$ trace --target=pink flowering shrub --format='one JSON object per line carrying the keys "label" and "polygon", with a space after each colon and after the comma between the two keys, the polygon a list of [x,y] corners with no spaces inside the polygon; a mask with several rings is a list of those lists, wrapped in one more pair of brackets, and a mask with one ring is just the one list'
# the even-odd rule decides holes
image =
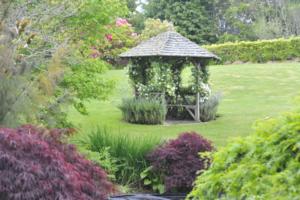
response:
{"label": "pink flowering shrub", "polygon": [[121,18],[117,18],[116,22],[116,26],[129,26],[130,25],[126,19]]}
{"label": "pink flowering shrub", "polygon": [[[121,18],[117,18],[114,24],[106,25],[105,30],[106,34],[103,37],[103,38],[95,41],[96,43],[90,51],[90,57],[94,58],[98,58],[102,59],[111,64],[115,66],[121,65],[122,63],[119,57],[120,54],[130,48],[136,45],[137,40],[138,36],[134,31],[134,30],[130,23],[125,19]],[[96,49],[93,48],[95,47]]]}
{"label": "pink flowering shrub", "polygon": [[200,158],[199,153],[202,152],[212,151],[213,149],[211,142],[195,132],[190,133],[184,133],[180,135],[177,139],[171,140],[165,144],[159,147],[152,152],[148,155],[148,159],[152,167],[152,172],[155,174],[160,175],[163,182],[165,186],[165,191],[170,192],[176,191],[177,192],[184,192],[192,190],[192,185],[197,175],[197,171],[205,169],[209,163],[209,160],[206,158]]}
{"label": "pink flowering shrub", "polygon": [[113,38],[112,34],[108,34],[105,36],[108,41],[112,41],[113,39]]}
{"label": "pink flowering shrub", "polygon": [[101,55],[101,54],[97,48],[96,47],[92,47],[90,51],[92,51],[90,53],[90,57],[95,59],[100,57]]}
{"label": "pink flowering shrub", "polygon": [[86,159],[77,153],[74,146],[62,143],[60,139],[65,130],[57,129],[50,130],[42,129],[31,126],[25,126],[16,129],[0,128],[0,199],[11,200],[30,200],[34,199],[53,200],[84,200],[107,199],[109,194],[114,191],[113,185],[107,180],[107,175],[103,170]]}

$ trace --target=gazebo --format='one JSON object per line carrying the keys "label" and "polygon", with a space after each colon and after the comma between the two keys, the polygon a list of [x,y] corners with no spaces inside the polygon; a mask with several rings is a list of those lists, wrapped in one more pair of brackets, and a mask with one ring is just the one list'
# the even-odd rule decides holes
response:
{"label": "gazebo", "polygon": [[[137,73],[139,76],[139,83],[146,85],[148,84],[147,70],[151,67],[151,62],[158,60],[163,63],[169,63],[173,76],[176,81],[176,96],[170,101],[166,100],[167,106],[169,107],[182,107],[186,109],[192,118],[196,121],[200,121],[200,113],[199,106],[202,98],[201,93],[203,82],[207,83],[208,76],[207,67],[209,60],[214,59],[219,59],[216,55],[210,52],[176,32],[168,31],[151,38],[148,40],[143,42],[137,46],[120,55],[121,58],[126,58],[130,60],[133,66],[137,69]],[[181,79],[180,76],[181,72],[186,64],[193,64],[194,68],[195,82],[194,92],[188,94],[194,97],[192,102],[187,100],[187,94],[181,92],[180,83]],[[164,95],[165,91],[158,91]],[[136,90],[136,96],[140,95]],[[138,83],[134,80],[136,85]],[[178,101],[180,97],[181,101]]]}

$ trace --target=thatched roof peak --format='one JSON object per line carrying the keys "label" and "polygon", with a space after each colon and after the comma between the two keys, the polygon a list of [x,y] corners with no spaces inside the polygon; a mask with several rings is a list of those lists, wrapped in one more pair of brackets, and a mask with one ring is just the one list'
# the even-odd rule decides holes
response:
{"label": "thatched roof peak", "polygon": [[164,57],[182,57],[203,58],[214,58],[218,59],[218,57],[212,53],[201,47],[197,44],[184,37],[178,33],[173,31],[169,31],[160,34],[145,41],[141,43],[137,46],[120,55],[120,57],[128,58],[133,57],[161,56]]}

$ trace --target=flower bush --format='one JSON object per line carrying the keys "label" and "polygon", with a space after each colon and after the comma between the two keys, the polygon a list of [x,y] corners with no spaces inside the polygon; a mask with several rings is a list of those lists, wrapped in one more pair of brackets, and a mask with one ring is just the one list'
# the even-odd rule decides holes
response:
{"label": "flower bush", "polygon": [[130,23],[125,19],[121,18],[117,18],[115,22],[115,24],[113,24],[106,26],[106,30],[107,34],[105,36],[102,40],[98,40],[97,39],[96,44],[91,50],[91,54],[95,53],[95,47],[97,51],[97,57],[98,57],[106,61],[116,67],[117,66],[122,64],[122,63],[119,57],[120,54],[125,51],[129,48],[133,47],[136,43],[138,37]]}
{"label": "flower bush", "polygon": [[72,199],[84,200],[107,199],[109,194],[114,191],[114,187],[107,179],[107,175],[103,170],[86,159],[77,153],[74,146],[65,144],[61,142],[61,137],[65,131],[61,129],[56,129],[50,130],[42,129],[31,126],[22,126],[24,127],[14,129],[4,128],[0,128],[0,199],[12,200],[21,199],[40,199],[51,200],[55,199],[59,200]]}
{"label": "flower bush", "polygon": [[153,151],[148,155],[148,159],[152,167],[151,172],[157,175],[157,179],[162,181],[165,186],[165,191],[172,191],[183,192],[190,191],[197,174],[197,171],[206,169],[208,167],[210,160],[205,157],[201,156],[199,158],[199,153],[202,152],[212,151],[213,149],[211,142],[195,132],[189,133],[184,133],[180,135],[177,139],[171,140],[159,147]]}
{"label": "flower bush", "polygon": [[117,18],[116,23],[116,25],[117,27],[128,26],[130,25],[126,19],[121,18]]}
{"label": "flower bush", "polygon": [[258,123],[255,133],[245,138],[240,138],[233,141],[224,148],[217,152],[213,156],[213,162],[210,169],[199,176],[196,180],[194,190],[189,194],[190,199],[205,199],[209,200],[218,199],[298,199],[300,194],[300,164],[299,160],[300,156],[300,110],[286,115],[278,119],[271,119],[264,121]]}

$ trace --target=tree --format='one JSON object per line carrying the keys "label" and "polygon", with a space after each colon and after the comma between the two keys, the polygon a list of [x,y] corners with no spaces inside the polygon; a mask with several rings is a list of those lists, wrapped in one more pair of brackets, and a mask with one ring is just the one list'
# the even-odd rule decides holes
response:
{"label": "tree", "polygon": [[171,0],[153,0],[143,7],[145,7],[146,16],[152,18],[158,18],[162,20],[167,20],[173,23],[177,28],[178,32],[192,40],[200,44],[212,43],[216,41],[217,37],[216,32],[216,26],[215,19],[213,16],[214,1],[200,0],[179,1]]}
{"label": "tree", "polygon": [[[119,16],[125,15],[127,11],[125,2],[118,0],[59,1],[29,1],[25,0],[7,1],[2,0],[0,8],[1,40],[1,64],[4,65],[0,73],[1,79],[0,103],[1,107],[0,118],[0,124],[15,126],[20,123],[34,122],[52,126],[66,126],[66,113],[61,109],[67,105],[74,105],[79,112],[86,113],[84,102],[90,99],[101,99],[107,96],[112,83],[98,76],[110,65],[96,59],[91,59],[91,46],[98,40],[104,40],[107,30],[105,26],[111,23]],[[73,80],[69,81],[72,76]]]}
{"label": "tree", "polygon": [[136,0],[125,0],[127,1],[127,5],[128,9],[132,12],[136,12],[135,11],[137,7]]}
{"label": "tree", "polygon": [[218,0],[216,4],[219,12],[216,17],[219,22],[219,33],[220,35],[219,40],[226,42],[226,40],[232,41],[239,40],[255,40],[256,38],[253,29],[253,24],[255,20],[256,13],[260,12],[259,11],[259,6],[260,2],[256,2],[248,0],[227,0],[223,2]]}
{"label": "tree", "polygon": [[158,18],[162,20],[167,20],[171,22],[176,26],[178,31],[192,40],[199,43],[213,43],[217,41],[221,42],[243,40],[271,39],[281,37],[289,37],[295,35],[299,35],[300,25],[299,14],[300,8],[300,4],[299,0],[213,0],[209,1],[205,0],[190,0],[186,1],[164,0],[150,0],[148,4],[144,5],[145,11],[145,16],[153,18]]}
{"label": "tree", "polygon": [[1,1],[0,8],[0,124],[5,124],[11,126],[17,125],[17,122],[25,122],[31,118],[32,118],[32,111],[37,109],[35,100],[36,90],[36,81],[30,81],[31,76],[28,72],[31,70],[28,66],[26,60],[23,59],[22,55],[16,55],[15,53],[21,45],[27,45],[31,42],[32,35],[29,36],[25,35],[25,29],[30,22],[26,19],[18,21],[14,29],[11,28],[10,20],[9,16],[15,4],[13,2],[5,1]]}
{"label": "tree", "polygon": [[146,18],[144,14],[139,12],[136,12],[132,14],[129,19],[129,22],[132,24],[135,31],[135,32],[139,34],[145,27],[145,22]]}
{"label": "tree", "polygon": [[156,19],[148,18],[145,22],[145,27],[142,31],[139,37],[140,42],[141,41],[146,40],[150,38],[159,34],[160,33],[168,31],[174,31],[175,29],[175,28],[172,23],[169,22],[165,20],[166,21],[161,21],[160,19]]}
{"label": "tree", "polygon": [[296,0],[228,0],[225,2],[219,2],[216,4],[223,15],[218,15],[218,21],[221,21],[219,28],[221,37],[219,40],[223,41],[230,40],[245,40],[268,39],[283,37],[289,37],[295,35],[299,35],[299,31],[300,23],[299,18],[300,2]]}

